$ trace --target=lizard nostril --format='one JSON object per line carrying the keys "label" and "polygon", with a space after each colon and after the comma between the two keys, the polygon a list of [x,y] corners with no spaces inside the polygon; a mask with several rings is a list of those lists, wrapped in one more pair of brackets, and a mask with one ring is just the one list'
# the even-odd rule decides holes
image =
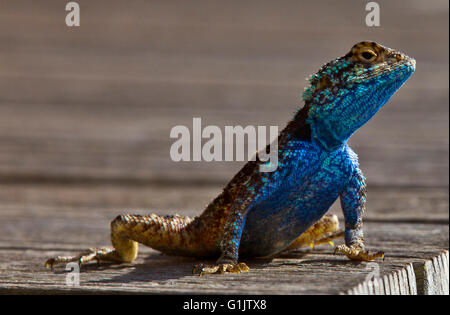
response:
{"label": "lizard nostril", "polygon": [[395,57],[397,61],[402,61],[406,59],[406,57],[404,55],[400,54],[396,53],[398,54],[395,54]]}

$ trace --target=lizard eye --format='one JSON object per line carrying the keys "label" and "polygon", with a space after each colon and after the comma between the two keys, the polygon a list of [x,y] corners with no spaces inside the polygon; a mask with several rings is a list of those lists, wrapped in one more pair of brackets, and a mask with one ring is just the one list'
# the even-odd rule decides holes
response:
{"label": "lizard eye", "polygon": [[377,54],[371,50],[365,50],[367,51],[363,51],[360,55],[360,59],[365,62],[371,62],[375,60],[377,56]]}

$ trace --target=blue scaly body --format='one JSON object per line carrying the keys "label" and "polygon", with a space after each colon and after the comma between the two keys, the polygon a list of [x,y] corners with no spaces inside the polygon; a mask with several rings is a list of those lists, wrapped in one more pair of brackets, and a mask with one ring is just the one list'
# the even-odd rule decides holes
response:
{"label": "blue scaly body", "polygon": [[239,251],[241,255],[250,256],[266,256],[275,254],[287,248],[289,244],[316,222],[325,214],[345,187],[351,177],[358,170],[357,157],[348,146],[344,145],[338,149],[330,152],[325,151],[318,145],[313,142],[305,142],[292,140],[279,152],[286,157],[275,174],[269,174],[270,178],[275,179],[267,190],[267,195],[263,195],[255,200],[249,207],[244,228]]}

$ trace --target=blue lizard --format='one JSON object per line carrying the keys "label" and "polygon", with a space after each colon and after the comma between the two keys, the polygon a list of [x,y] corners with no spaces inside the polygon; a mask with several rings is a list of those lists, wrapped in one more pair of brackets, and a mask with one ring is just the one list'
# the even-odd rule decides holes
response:
{"label": "blue lizard", "polygon": [[370,261],[385,256],[383,252],[371,253],[365,249],[363,237],[362,218],[366,200],[365,193],[365,179],[359,167],[357,156],[347,144],[348,138],[377,112],[415,71],[415,60],[398,51],[385,47],[374,42],[360,42],[353,46],[349,53],[326,64],[310,78],[310,85],[303,93],[304,106],[299,110],[278,137],[279,159],[276,172],[261,172],[259,166],[265,162],[258,160],[248,162],[233,178],[218,197],[211,202],[200,216],[192,218],[178,216],[138,215],[119,215],[111,224],[111,237],[113,248],[93,249],[76,256],[59,256],[48,260],[45,265],[52,268],[55,264],[71,261],[82,263],[92,260],[122,262],[131,262],[137,257],[138,242],[168,254],[201,257],[219,257],[215,265],[196,265],[193,271],[200,274],[249,271],[246,263],[238,263],[238,257],[253,257],[272,256],[283,251],[327,239],[338,231],[336,218],[325,214],[339,196],[345,220],[345,245],[337,246],[335,252],[347,255],[350,259]]}

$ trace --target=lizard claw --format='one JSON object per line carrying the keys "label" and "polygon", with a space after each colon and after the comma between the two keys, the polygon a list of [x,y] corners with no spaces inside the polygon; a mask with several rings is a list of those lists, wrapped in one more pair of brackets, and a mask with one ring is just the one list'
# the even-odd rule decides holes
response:
{"label": "lizard claw", "polygon": [[52,259],[48,259],[45,263],[45,267],[48,268],[50,268],[53,272],[53,268],[55,264],[56,263],[55,258],[50,258]]}
{"label": "lizard claw", "polygon": [[379,251],[374,253],[372,253],[358,246],[357,246],[340,245],[335,248],[334,253],[335,254],[340,253],[346,255],[349,259],[357,261],[373,261],[378,258],[382,258],[384,260],[385,256],[383,251]]}
{"label": "lizard claw", "polygon": [[91,248],[83,252],[76,256],[57,256],[53,258],[48,259],[45,263],[45,267],[53,270],[54,266],[59,264],[73,262],[77,262],[80,268],[86,263],[92,261],[96,261],[99,267],[102,260],[111,261],[117,261],[117,258],[115,258],[113,249],[105,247],[100,248]]}
{"label": "lizard claw", "polygon": [[54,266],[61,263],[74,261],[75,258],[71,256],[56,256],[56,257],[48,259],[45,263],[45,267],[48,268],[49,268],[53,271]]}
{"label": "lizard claw", "polygon": [[205,274],[215,274],[236,273],[247,272],[250,270],[248,266],[244,263],[225,263],[221,264],[211,265],[198,264],[200,265],[195,265],[193,269],[193,273],[198,275],[201,276]]}

